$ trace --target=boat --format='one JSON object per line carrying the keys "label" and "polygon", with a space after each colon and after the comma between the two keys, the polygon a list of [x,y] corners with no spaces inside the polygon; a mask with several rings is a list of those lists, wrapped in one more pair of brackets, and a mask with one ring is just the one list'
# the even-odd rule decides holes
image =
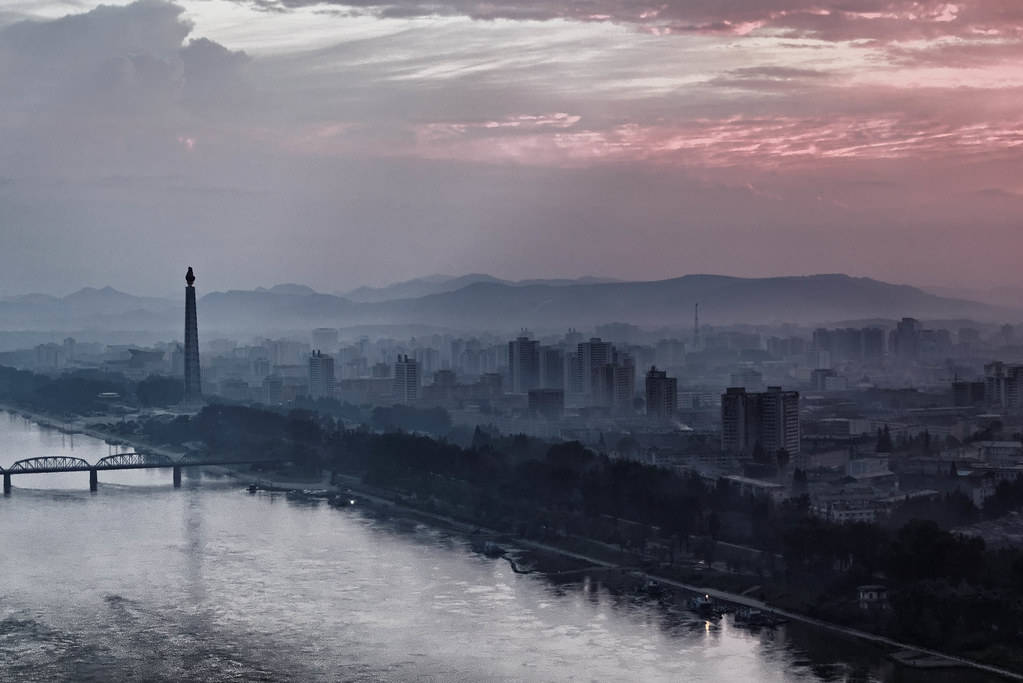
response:
{"label": "boat", "polygon": [[259,489],[258,485],[255,483],[249,484],[248,489],[247,489],[249,493],[256,493]]}
{"label": "boat", "polygon": [[786,622],[786,619],[775,614],[747,606],[742,606],[737,609],[735,613],[735,624],[742,625],[755,628],[760,627],[767,627],[772,628]]}
{"label": "boat", "polygon": [[664,595],[665,590],[662,584],[656,581],[651,580],[647,580],[640,589],[640,592],[651,597],[660,597]]}
{"label": "boat", "polygon": [[506,551],[502,547],[490,540],[483,541],[480,539],[474,539],[471,544],[474,551],[484,554],[488,557],[495,558],[504,556]]}
{"label": "boat", "polygon": [[889,654],[889,658],[904,666],[919,669],[938,669],[953,668],[961,665],[959,662],[934,654],[911,650],[900,650]]}
{"label": "boat", "polygon": [[504,555],[506,551],[499,545],[491,541],[484,542],[483,553],[488,557],[500,557]]}
{"label": "boat", "polygon": [[688,608],[702,615],[710,615],[716,612],[714,601],[706,594],[688,599],[687,604]]}
{"label": "boat", "polygon": [[347,507],[355,505],[355,499],[346,494],[335,494],[328,497],[328,504],[333,507],[340,508]]}

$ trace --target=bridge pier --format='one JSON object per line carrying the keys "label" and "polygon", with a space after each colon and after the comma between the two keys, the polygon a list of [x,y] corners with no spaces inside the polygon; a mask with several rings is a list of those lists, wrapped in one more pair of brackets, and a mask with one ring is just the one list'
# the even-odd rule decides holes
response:
{"label": "bridge pier", "polygon": [[180,466],[174,466],[172,471],[173,475],[173,488],[181,488],[181,470]]}
{"label": "bridge pier", "polygon": [[12,486],[11,483],[11,476],[9,472],[3,472],[3,495],[10,495]]}
{"label": "bridge pier", "polygon": [[90,483],[89,487],[91,492],[96,492],[98,489],[98,471],[95,469],[89,469],[90,477]]}

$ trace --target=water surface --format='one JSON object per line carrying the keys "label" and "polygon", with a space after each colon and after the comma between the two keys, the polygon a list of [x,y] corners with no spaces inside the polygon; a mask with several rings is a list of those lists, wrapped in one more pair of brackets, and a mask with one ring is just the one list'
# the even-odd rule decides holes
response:
{"label": "water surface", "polygon": [[[515,575],[507,562],[477,555],[463,537],[421,524],[380,519],[358,507],[339,510],[268,494],[249,495],[239,481],[186,471],[182,489],[172,489],[169,469],[101,473],[98,493],[88,492],[88,473],[14,476],[14,492],[0,502],[0,666],[5,681],[379,681],[886,681],[984,681],[992,678],[960,671],[935,675],[896,668],[878,648],[799,625],[753,633],[734,626],[728,617],[711,624],[682,609],[637,596],[619,594],[601,584],[598,575],[557,583],[537,574]],[[25,457],[68,454],[93,462],[114,451],[100,440],[41,427],[19,417],[0,413],[0,466]]]}

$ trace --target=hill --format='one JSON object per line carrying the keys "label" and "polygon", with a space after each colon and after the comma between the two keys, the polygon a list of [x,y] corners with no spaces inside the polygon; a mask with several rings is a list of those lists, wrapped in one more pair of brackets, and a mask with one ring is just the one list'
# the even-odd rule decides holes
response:
{"label": "hill", "polygon": [[[213,292],[201,297],[199,305],[200,325],[207,330],[260,332],[310,329],[314,327],[395,326],[425,326],[432,329],[497,330],[583,328],[614,321],[650,327],[690,326],[695,303],[700,305],[701,321],[711,325],[780,323],[825,324],[835,321],[911,316],[926,319],[970,319],[980,321],[1018,321],[1023,315],[1019,310],[935,295],[913,287],[837,274],[789,277],[743,278],[714,275],[692,275],[660,281],[634,282],[604,282],[555,280],[534,282],[471,281],[454,290],[407,298],[367,302],[316,292],[302,285],[281,285],[266,289]],[[180,331],[182,307],[178,302],[132,296],[110,288],[85,289],[63,298],[28,295],[0,300],[0,330],[104,329]]]}

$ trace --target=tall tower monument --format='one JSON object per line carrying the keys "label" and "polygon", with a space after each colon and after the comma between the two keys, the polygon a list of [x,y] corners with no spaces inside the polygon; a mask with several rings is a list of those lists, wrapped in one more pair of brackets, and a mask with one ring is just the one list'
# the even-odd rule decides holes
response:
{"label": "tall tower monument", "polygon": [[201,399],[200,367],[198,345],[196,305],[196,298],[194,285],[195,277],[192,267],[188,267],[185,278],[186,282],[185,301],[185,337],[184,360],[184,402],[195,402]]}

